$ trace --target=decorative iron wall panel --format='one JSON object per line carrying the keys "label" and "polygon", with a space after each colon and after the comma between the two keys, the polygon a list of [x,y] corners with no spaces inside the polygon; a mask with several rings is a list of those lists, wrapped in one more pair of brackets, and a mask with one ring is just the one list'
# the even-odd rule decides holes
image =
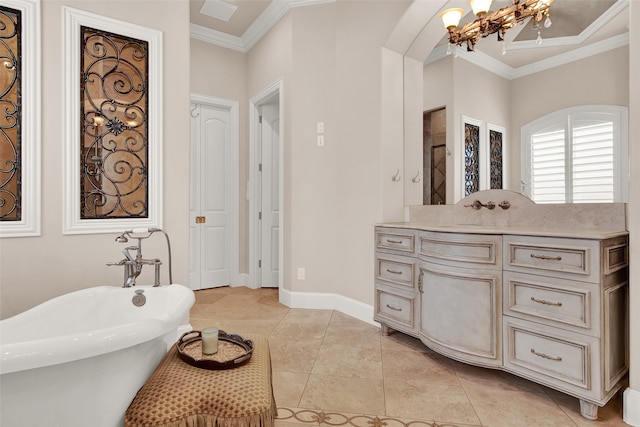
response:
{"label": "decorative iron wall panel", "polygon": [[503,133],[493,130],[489,130],[489,145],[490,163],[489,167],[490,179],[490,189],[503,189]]}
{"label": "decorative iron wall panel", "polygon": [[479,173],[480,127],[476,125],[465,123],[464,128],[464,161],[465,197],[473,193],[479,191],[480,180]]}
{"label": "decorative iron wall panel", "polygon": [[20,221],[22,217],[21,199],[22,195],[22,163],[21,118],[22,104],[21,87],[22,83],[21,50],[21,35],[22,17],[20,11],[0,6],[0,150],[0,221]]}
{"label": "decorative iron wall panel", "polygon": [[446,145],[432,146],[432,175],[431,198],[431,204],[437,205],[442,204],[446,204]]}
{"label": "decorative iron wall panel", "polygon": [[81,136],[81,183],[81,219],[128,218],[148,218],[148,212],[148,42],[82,26],[81,31],[81,88],[80,92]]}

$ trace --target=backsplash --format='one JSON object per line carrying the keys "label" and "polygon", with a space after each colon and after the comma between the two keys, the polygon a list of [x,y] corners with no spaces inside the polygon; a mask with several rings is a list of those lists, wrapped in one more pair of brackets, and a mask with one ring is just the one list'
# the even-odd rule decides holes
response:
{"label": "backsplash", "polygon": [[[626,230],[626,203],[546,204],[536,204],[528,198],[519,193],[507,190],[485,190],[471,194],[454,205],[421,205],[409,207],[409,223],[438,225],[443,224],[476,225],[503,227],[519,227],[536,228],[552,230],[565,229],[595,229],[613,231],[619,231]],[[477,200],[485,206],[475,205],[480,209],[474,209],[473,204]],[[493,209],[488,209],[489,201],[495,205]]]}

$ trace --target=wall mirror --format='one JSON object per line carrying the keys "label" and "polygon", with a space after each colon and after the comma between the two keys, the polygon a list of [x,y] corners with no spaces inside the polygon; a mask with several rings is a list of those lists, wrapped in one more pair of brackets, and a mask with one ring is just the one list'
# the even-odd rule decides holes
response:
{"label": "wall mirror", "polygon": [[[423,127],[423,113],[446,108],[446,147],[435,148],[447,158],[441,164],[445,169],[446,203],[452,204],[464,197],[464,128],[463,117],[474,119],[479,123],[488,141],[490,129],[503,129],[503,188],[521,192],[526,190],[526,183],[521,182],[521,128],[526,124],[550,113],[575,106],[594,104],[628,106],[628,0],[587,0],[581,2],[580,13],[574,12],[575,1],[555,0],[550,9],[552,24],[549,28],[535,28],[532,21],[508,30],[502,42],[493,34],[477,42],[474,52],[466,52],[466,44],[447,55],[447,32],[437,13],[426,24],[405,56],[404,79],[405,137],[404,141],[405,205],[437,204],[440,198],[424,196],[433,193],[428,187],[435,178],[429,174],[427,161],[433,161],[424,151],[424,139],[430,137]],[[475,19],[467,0],[449,0],[442,6],[441,11],[453,7],[464,8],[463,17],[458,27]],[[494,0],[490,10],[494,11],[512,4],[511,0]],[[541,45],[537,40],[539,34],[542,39]]]}

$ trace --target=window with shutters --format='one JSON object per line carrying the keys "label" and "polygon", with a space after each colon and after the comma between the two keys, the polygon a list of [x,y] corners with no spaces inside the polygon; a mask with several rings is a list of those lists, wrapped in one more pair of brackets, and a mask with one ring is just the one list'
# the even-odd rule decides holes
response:
{"label": "window with shutters", "polygon": [[627,135],[628,119],[628,111],[626,107],[595,105],[570,108],[555,112],[540,118],[522,127],[522,192],[538,203],[594,203],[627,202],[628,168],[628,139]]}

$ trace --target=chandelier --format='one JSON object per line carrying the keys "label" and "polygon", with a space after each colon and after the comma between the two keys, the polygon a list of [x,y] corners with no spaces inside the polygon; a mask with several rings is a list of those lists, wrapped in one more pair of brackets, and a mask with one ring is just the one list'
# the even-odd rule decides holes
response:
{"label": "chandelier", "polygon": [[[476,43],[481,39],[496,32],[498,41],[504,41],[504,36],[507,30],[531,17],[534,21],[534,29],[538,30],[537,44],[542,44],[540,29],[543,25],[546,29],[552,24],[549,15],[549,10],[553,0],[512,0],[512,5],[500,9],[495,12],[489,12],[492,0],[469,0],[473,12],[478,18],[474,21],[466,24],[461,28],[457,28],[464,11],[460,8],[447,9],[440,14],[443,23],[449,34],[449,49],[453,45],[461,46],[466,41],[467,51],[473,51]],[[506,51],[503,44],[503,55]]]}

